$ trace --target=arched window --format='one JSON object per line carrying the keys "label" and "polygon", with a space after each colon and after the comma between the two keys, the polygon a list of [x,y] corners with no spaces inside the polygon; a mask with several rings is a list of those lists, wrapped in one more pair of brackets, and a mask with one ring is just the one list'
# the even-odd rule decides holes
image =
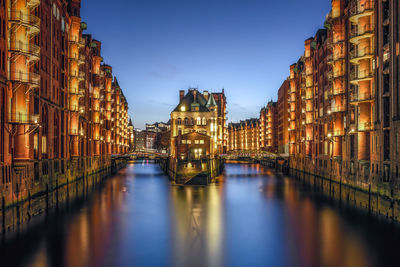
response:
{"label": "arched window", "polygon": [[186,118],[184,120],[184,125],[188,125],[189,124],[189,120],[190,119]]}
{"label": "arched window", "polygon": [[194,119],[193,118],[189,119],[191,120],[191,125],[194,125],[195,123]]}
{"label": "arched window", "polygon": [[203,117],[202,120],[202,125],[206,125],[207,123],[206,118]]}
{"label": "arched window", "polygon": [[177,120],[177,124],[180,125],[181,125],[181,119],[179,117]]}
{"label": "arched window", "polygon": [[197,125],[201,125],[201,118],[199,117],[197,117]]}

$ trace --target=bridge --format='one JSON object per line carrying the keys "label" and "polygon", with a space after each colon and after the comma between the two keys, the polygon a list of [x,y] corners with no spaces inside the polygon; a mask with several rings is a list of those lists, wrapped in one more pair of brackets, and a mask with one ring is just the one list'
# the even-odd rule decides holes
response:
{"label": "bridge", "polygon": [[156,151],[136,151],[134,152],[129,153],[122,155],[114,155],[113,158],[116,159],[118,158],[119,159],[136,160],[149,159],[153,160],[162,158],[166,158],[168,157],[168,153],[164,153]]}
{"label": "bridge", "polygon": [[235,151],[233,152],[229,152],[226,154],[219,155],[226,161],[241,161],[248,162],[261,163],[270,167],[276,168],[278,170],[283,170],[287,168],[288,164],[288,155],[279,154],[273,153],[266,151]]}

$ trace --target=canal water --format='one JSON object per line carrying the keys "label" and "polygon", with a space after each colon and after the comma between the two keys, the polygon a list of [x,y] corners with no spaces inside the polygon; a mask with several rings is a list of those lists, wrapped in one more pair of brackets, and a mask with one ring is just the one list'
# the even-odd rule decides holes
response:
{"label": "canal water", "polygon": [[218,184],[213,184],[207,187],[190,187],[172,186],[156,164],[145,162],[131,164],[110,179],[85,201],[53,215],[2,243],[0,247],[0,266],[55,266],[62,267],[96,266],[294,266],[399,266],[400,234],[398,227],[372,218],[337,205],[321,197],[299,181],[279,175],[257,164],[227,164]]}

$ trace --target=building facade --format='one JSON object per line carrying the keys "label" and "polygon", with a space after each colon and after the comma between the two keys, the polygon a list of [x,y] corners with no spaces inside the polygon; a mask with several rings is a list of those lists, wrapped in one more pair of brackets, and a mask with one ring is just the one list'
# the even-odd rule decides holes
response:
{"label": "building facade", "polygon": [[256,118],[245,120],[238,123],[228,123],[228,152],[255,152],[260,151],[261,138],[260,129],[260,120]]}
{"label": "building facade", "polygon": [[284,155],[289,155],[289,136],[288,131],[289,123],[288,119],[289,119],[288,115],[289,115],[288,111],[289,105],[288,106],[289,80],[285,80],[281,86],[278,91],[278,99],[277,103],[278,107],[277,115],[278,131],[278,153]]}
{"label": "building facade", "polygon": [[[277,145],[279,154],[289,156],[289,167],[294,170],[312,174],[339,181],[364,190],[369,190],[393,197],[400,197],[399,165],[400,155],[400,131],[399,127],[400,109],[400,66],[400,0],[331,0],[331,10],[325,19],[324,28],[317,31],[314,37],[306,39],[304,43],[304,52],[296,63],[292,64],[289,69],[289,76],[278,91],[278,132]],[[228,129],[228,150],[232,151],[245,149],[246,135],[242,130],[241,124],[230,123]],[[266,109],[262,109],[260,119],[260,131],[261,149],[266,146]]]}
{"label": "building facade", "polygon": [[0,1],[0,85],[0,146],[1,150],[0,163],[0,196],[5,206],[23,201],[35,194],[55,188],[57,184],[62,184],[111,165],[111,155],[128,153],[134,127],[129,127],[128,104],[116,79],[112,74],[112,68],[104,64],[101,55],[101,43],[83,32],[87,27],[80,17],[80,0],[43,1],[39,0],[17,0],[13,1]]}
{"label": "building facade", "polygon": [[[174,159],[182,156],[177,154],[177,145],[181,145],[181,138],[177,137],[193,132],[196,132],[210,137],[210,140],[206,142],[209,143],[210,147],[207,151],[207,157],[213,158],[224,152],[224,145],[227,144],[225,137],[226,107],[226,100],[224,92],[218,93],[209,93],[207,90],[201,93],[196,89],[189,89],[185,95],[185,91],[181,90],[179,96],[179,103],[175,109],[171,112],[171,134],[170,138],[171,142],[170,149],[170,154]],[[190,146],[187,151],[191,151]]]}

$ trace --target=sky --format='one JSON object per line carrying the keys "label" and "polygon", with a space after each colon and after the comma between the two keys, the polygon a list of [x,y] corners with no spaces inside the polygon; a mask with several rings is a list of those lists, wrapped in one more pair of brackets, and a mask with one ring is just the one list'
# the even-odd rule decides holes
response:
{"label": "sky", "polygon": [[228,121],[236,121],[259,116],[260,109],[270,100],[277,100],[277,91],[289,73],[289,66],[297,61],[304,51],[304,40],[315,35],[316,31],[323,26],[326,14],[330,11],[331,0],[137,0],[82,0],[81,18],[89,27],[84,33],[90,33],[96,39],[102,42],[102,52],[105,63],[111,65],[129,104],[129,113],[136,128],[144,128],[145,123],[153,123],[159,121],[168,121],[172,110],[179,103],[179,91],[197,87],[200,91],[220,92],[224,88],[227,99]]}

